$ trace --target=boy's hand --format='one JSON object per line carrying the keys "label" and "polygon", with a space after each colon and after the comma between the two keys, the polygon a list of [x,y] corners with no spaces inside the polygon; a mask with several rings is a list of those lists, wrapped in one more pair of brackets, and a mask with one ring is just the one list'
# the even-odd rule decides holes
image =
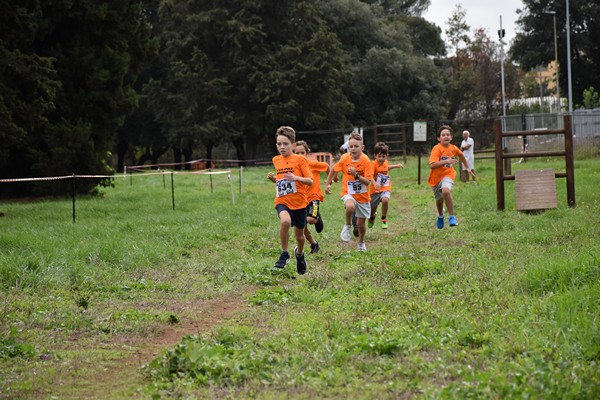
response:
{"label": "boy's hand", "polygon": [[331,193],[331,184],[327,184],[326,187],[326,191],[325,189],[326,194],[330,195]]}
{"label": "boy's hand", "polygon": [[275,183],[276,181],[276,177],[274,173],[273,172],[269,172],[267,175],[267,179],[268,179]]}
{"label": "boy's hand", "polygon": [[294,181],[296,180],[296,176],[292,173],[290,172],[288,172],[284,174],[284,177],[288,180]]}

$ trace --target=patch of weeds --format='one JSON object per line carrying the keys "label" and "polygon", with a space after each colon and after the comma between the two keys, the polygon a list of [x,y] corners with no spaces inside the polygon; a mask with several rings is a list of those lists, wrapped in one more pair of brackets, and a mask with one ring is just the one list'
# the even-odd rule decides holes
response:
{"label": "patch of weeds", "polygon": [[555,261],[548,259],[543,263],[531,267],[523,277],[521,287],[526,293],[537,296],[549,293],[558,293],[570,290],[574,288],[583,287],[600,280],[600,266],[595,259],[591,260],[584,256],[582,256],[565,264],[564,260],[559,260]]}
{"label": "patch of weeds", "polygon": [[242,281],[246,282],[250,284],[254,284],[264,286],[273,286],[278,284],[281,279],[287,279],[293,276],[290,272],[285,269],[280,270],[273,267],[259,269],[259,268],[250,267],[246,267],[241,273]]}
{"label": "patch of weeds", "polygon": [[378,337],[371,335],[366,335],[362,334],[354,337],[355,347],[361,351],[373,353],[380,355],[391,355],[401,350],[401,346],[397,338],[389,337]]}
{"label": "patch of weeds", "polygon": [[287,289],[282,287],[278,287],[273,289],[263,289],[258,291],[250,298],[250,302],[255,305],[278,304],[283,304],[295,301],[295,296]]}
{"label": "patch of weeds", "polygon": [[266,375],[267,371],[272,367],[268,360],[263,360],[258,349],[259,345],[252,340],[244,330],[231,331],[223,330],[212,339],[203,338],[196,336],[187,336],[176,346],[168,351],[165,355],[154,360],[145,368],[145,373],[155,381],[175,381],[185,377],[198,384],[205,385],[210,383],[223,384],[238,384],[255,375]]}
{"label": "patch of weeds", "polygon": [[35,347],[29,344],[20,341],[15,337],[16,333],[16,330],[11,330],[9,336],[5,338],[0,338],[0,359],[11,359],[16,358],[31,359],[35,357],[37,353]]}
{"label": "patch of weeds", "polygon": [[489,344],[490,342],[490,338],[489,333],[485,332],[486,333],[479,333],[471,331],[467,331],[462,333],[458,338],[458,342],[460,346],[474,348],[479,348]]}

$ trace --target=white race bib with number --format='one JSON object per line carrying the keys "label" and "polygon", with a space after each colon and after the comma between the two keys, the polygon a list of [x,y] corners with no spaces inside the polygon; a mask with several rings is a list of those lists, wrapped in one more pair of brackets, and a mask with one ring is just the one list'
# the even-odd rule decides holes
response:
{"label": "white race bib with number", "polygon": [[354,180],[356,181],[348,181],[348,193],[352,195],[357,194],[366,193],[366,185],[365,185],[361,182],[358,180]]}
{"label": "white race bib with number", "polygon": [[277,197],[281,197],[287,195],[292,194],[297,192],[296,182],[290,180],[284,179],[283,179],[276,181]]}
{"label": "white race bib with number", "polygon": [[379,173],[378,172],[377,178],[377,182],[381,187],[381,188],[385,187],[390,186],[390,176]]}

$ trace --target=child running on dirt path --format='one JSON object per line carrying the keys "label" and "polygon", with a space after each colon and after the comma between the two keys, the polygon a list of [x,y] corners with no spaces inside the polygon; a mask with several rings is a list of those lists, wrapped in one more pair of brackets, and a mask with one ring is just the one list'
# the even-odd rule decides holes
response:
{"label": "child running on dirt path", "polygon": [[456,176],[454,165],[459,162],[455,157],[459,157],[467,172],[475,178],[475,174],[470,168],[467,161],[462,152],[457,146],[451,144],[452,136],[452,127],[444,125],[438,129],[437,138],[439,143],[432,148],[429,161],[430,165],[430,173],[428,181],[429,186],[432,187],[438,213],[436,224],[438,229],[444,228],[444,213],[443,206],[445,204],[449,214],[449,226],[452,227],[459,225],[454,214],[454,206],[451,194],[451,189],[454,183]]}
{"label": "child running on dirt path", "polygon": [[313,237],[308,227],[308,224],[315,225],[316,232],[319,233],[323,231],[324,225],[320,211],[320,204],[325,200],[320,185],[320,175],[322,171],[329,175],[330,168],[329,164],[315,160],[308,159],[308,155],[310,151],[308,144],[301,140],[296,142],[294,153],[307,158],[309,168],[313,175],[313,185],[306,187],[306,195],[308,204],[306,208],[307,214],[307,224],[304,230],[305,239],[310,243],[311,253],[317,253],[320,249],[320,245]]}
{"label": "child running on dirt path", "polygon": [[284,268],[287,264],[290,257],[288,249],[289,241],[289,228],[294,226],[294,233],[297,245],[294,251],[297,263],[296,268],[298,274],[305,274],[307,266],[304,255],[304,246],[305,242],[304,231],[306,224],[306,189],[302,186],[311,186],[314,182],[306,158],[293,153],[295,145],[295,130],[288,126],[282,126],[276,130],[276,145],[279,152],[272,160],[277,173],[269,172],[266,178],[276,183],[276,196],[274,202],[280,222],[280,239],[282,251],[279,258],[275,264],[275,268]]}
{"label": "child running on dirt path", "polygon": [[376,216],[376,212],[380,202],[381,204],[381,220],[383,230],[388,228],[387,216],[389,199],[391,195],[392,184],[389,174],[389,170],[405,167],[402,163],[389,165],[388,159],[389,147],[383,142],[379,142],[375,144],[374,153],[375,160],[372,161],[373,169],[373,176],[369,190],[371,198],[370,203],[371,207],[371,211],[367,226],[372,229]]}
{"label": "child running on dirt path", "polygon": [[370,197],[368,189],[373,175],[371,162],[366,154],[363,153],[364,145],[361,135],[357,133],[351,133],[349,140],[349,152],[343,155],[330,171],[327,177],[326,184],[326,193],[331,195],[331,185],[333,177],[339,172],[343,172],[342,181],[342,188],[340,194],[345,206],[345,224],[341,232],[340,237],[342,241],[346,242],[350,241],[352,227],[351,223],[353,214],[356,211],[358,230],[358,251],[366,251],[366,246],[364,241],[366,230],[365,220],[370,216]]}

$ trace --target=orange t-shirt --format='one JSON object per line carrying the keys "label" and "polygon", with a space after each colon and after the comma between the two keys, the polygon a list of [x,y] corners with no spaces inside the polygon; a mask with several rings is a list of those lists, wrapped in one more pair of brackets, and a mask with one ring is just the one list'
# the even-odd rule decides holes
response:
{"label": "orange t-shirt", "polygon": [[387,192],[385,191],[391,192],[392,186],[391,180],[389,174],[389,165],[388,160],[385,160],[383,164],[381,164],[376,160],[372,161],[373,169],[373,177],[375,181],[381,185],[380,189],[378,190],[374,187],[376,186],[371,183],[369,191],[371,195],[376,193]]}
{"label": "orange t-shirt", "polygon": [[307,204],[315,200],[319,200],[320,202],[324,202],[324,196],[320,184],[320,176],[321,172],[327,172],[329,164],[315,160],[307,159],[310,171],[311,169],[313,180],[313,186],[303,186],[306,187]]}
{"label": "orange t-shirt", "polygon": [[273,157],[272,161],[276,171],[276,196],[274,201],[275,207],[279,204],[285,205],[291,210],[303,209],[307,206],[306,193],[306,185],[296,181],[292,181],[285,179],[284,174],[291,171],[294,175],[311,178],[312,174],[308,166],[308,162],[306,158],[299,155],[293,154],[287,157],[279,155]]}
{"label": "orange t-shirt", "polygon": [[360,203],[370,203],[370,196],[369,191],[366,185],[354,179],[354,176],[348,172],[348,167],[353,166],[358,174],[363,177],[370,180],[373,175],[373,169],[372,164],[367,155],[363,153],[358,161],[353,161],[350,153],[345,153],[334,166],[333,168],[335,172],[343,172],[342,181],[342,188],[340,194],[341,198],[350,193],[356,201]]}
{"label": "orange t-shirt", "polygon": [[[430,155],[429,164],[462,155],[462,151],[456,146],[451,144],[447,147],[443,147],[440,143],[433,147]],[[445,177],[448,177],[455,181],[456,173],[453,164],[445,164],[444,166],[432,169],[430,169],[430,173],[428,181],[429,186],[434,187]]]}

